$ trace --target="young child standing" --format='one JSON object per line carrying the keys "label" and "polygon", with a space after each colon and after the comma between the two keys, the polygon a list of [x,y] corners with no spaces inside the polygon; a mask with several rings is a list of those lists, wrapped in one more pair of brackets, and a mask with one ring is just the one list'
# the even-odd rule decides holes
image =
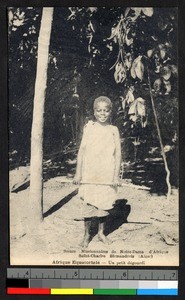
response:
{"label": "young child standing", "polygon": [[106,243],[107,240],[104,234],[104,226],[106,218],[108,214],[107,210],[111,209],[116,199],[117,187],[119,183],[119,176],[121,160],[121,150],[119,132],[117,127],[110,124],[110,120],[112,109],[112,104],[110,99],[104,96],[100,96],[94,100],[94,110],[95,122],[91,121],[85,126],[81,143],[78,154],[76,174],[74,178],[74,183],[78,184],[82,183],[79,188],[78,196],[91,208],[87,216],[84,215],[85,232],[81,247],[87,247],[90,240],[90,228],[93,218],[98,218],[98,239]]}

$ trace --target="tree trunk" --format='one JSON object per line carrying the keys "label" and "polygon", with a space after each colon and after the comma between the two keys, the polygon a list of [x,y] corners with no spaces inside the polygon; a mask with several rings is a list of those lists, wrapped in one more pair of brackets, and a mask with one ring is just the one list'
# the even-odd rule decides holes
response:
{"label": "tree trunk", "polygon": [[45,93],[47,85],[47,79],[48,59],[50,40],[51,31],[53,15],[53,8],[49,8],[45,7],[42,13],[41,23],[38,41],[38,50],[37,67],[35,85],[34,101],[33,116],[31,138],[31,150],[30,173],[30,209],[29,213],[32,218],[32,225],[29,221],[29,227],[31,228],[35,227],[42,222],[43,218],[43,177],[42,172],[43,150],[43,136],[44,114]]}

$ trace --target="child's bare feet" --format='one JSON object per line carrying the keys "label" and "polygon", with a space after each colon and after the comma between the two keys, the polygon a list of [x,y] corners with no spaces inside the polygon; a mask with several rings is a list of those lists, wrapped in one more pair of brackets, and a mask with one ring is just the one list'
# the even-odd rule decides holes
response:
{"label": "child's bare feet", "polygon": [[104,221],[104,218],[100,220],[99,218],[98,233],[98,237],[99,241],[103,242],[104,244],[108,244],[107,245],[112,243],[104,234],[104,229],[105,223],[106,222],[101,222],[102,220]]}
{"label": "child's bare feet", "polygon": [[89,231],[90,233],[91,220],[84,220],[85,231],[83,240],[80,244],[81,247],[83,248],[87,248],[88,245],[90,241],[90,235]]}
{"label": "child's bare feet", "polygon": [[84,236],[84,238],[82,242],[81,241],[80,245],[82,248],[87,248],[90,241],[90,236]]}
{"label": "child's bare feet", "polygon": [[107,238],[104,234],[100,233],[98,233],[98,237],[99,241],[103,242],[103,243],[108,245],[112,243],[110,239]]}

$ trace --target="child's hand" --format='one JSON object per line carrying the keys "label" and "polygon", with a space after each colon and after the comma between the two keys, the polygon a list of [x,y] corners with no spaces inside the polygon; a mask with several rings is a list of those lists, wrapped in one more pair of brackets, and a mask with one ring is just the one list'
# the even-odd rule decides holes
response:
{"label": "child's hand", "polygon": [[115,187],[119,186],[121,184],[119,176],[118,176],[114,178],[113,181],[112,185]]}
{"label": "child's hand", "polygon": [[82,176],[76,175],[75,176],[73,180],[73,183],[77,185],[80,184],[82,178],[80,177]]}

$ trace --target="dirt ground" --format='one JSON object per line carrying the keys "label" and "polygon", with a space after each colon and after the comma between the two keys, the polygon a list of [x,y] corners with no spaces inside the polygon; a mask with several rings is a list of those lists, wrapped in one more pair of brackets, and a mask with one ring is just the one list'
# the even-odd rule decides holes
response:
{"label": "dirt ground", "polygon": [[28,227],[28,219],[34,221],[34,216],[30,216],[29,207],[29,187],[16,193],[11,191],[12,187],[18,182],[28,177],[29,169],[25,167],[20,167],[10,172],[10,257],[12,265],[53,265],[51,266],[86,265],[93,266],[97,265],[120,266],[178,266],[178,242],[178,190],[173,189],[171,197],[168,200],[165,195],[159,196],[144,190],[135,189],[130,187],[119,187],[118,192],[118,200],[111,214],[108,219],[105,229],[105,233],[110,240],[110,244],[105,244],[97,239],[97,224],[93,224],[91,231],[92,239],[87,248],[83,250],[80,245],[84,232],[84,222],[73,220],[80,217],[79,200],[75,194],[77,187],[72,184],[61,184],[62,178],[56,177],[44,182],[43,197],[44,222],[34,231],[29,234]]}

